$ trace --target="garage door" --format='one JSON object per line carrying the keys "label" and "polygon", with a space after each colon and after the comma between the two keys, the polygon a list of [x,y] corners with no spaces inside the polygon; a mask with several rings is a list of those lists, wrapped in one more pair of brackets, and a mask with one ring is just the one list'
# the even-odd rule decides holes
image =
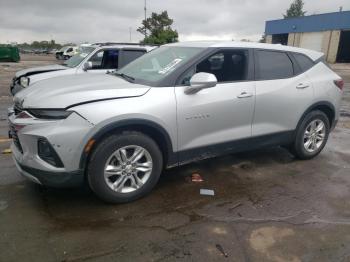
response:
{"label": "garage door", "polygon": [[317,51],[321,51],[322,48],[323,32],[316,32],[312,33],[303,33],[301,38],[300,47]]}

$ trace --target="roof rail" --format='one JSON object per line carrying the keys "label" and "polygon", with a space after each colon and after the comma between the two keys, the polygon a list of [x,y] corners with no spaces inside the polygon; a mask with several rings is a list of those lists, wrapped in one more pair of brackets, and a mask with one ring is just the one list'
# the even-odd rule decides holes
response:
{"label": "roof rail", "polygon": [[98,45],[100,46],[105,45],[109,46],[107,45],[127,45],[144,46],[161,46],[159,45],[151,44],[135,43],[119,42],[99,42],[97,43],[92,44],[94,45]]}

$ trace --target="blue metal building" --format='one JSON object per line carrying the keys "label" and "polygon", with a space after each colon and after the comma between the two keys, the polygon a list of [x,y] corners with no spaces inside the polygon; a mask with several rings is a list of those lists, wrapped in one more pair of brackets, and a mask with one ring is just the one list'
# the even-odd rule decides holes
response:
{"label": "blue metal building", "polygon": [[272,43],[278,43],[312,49],[325,53],[326,60],[333,63],[336,62],[350,62],[350,11],[343,11],[341,12],[327,13],[300,17],[266,21],[265,31],[267,42]]}

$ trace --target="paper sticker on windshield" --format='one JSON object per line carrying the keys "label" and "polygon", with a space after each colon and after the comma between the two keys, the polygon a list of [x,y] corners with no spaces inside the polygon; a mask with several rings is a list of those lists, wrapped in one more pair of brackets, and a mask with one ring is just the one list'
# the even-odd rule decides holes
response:
{"label": "paper sticker on windshield", "polygon": [[81,53],[80,56],[84,58],[89,54],[86,53]]}
{"label": "paper sticker on windshield", "polygon": [[162,69],[157,72],[160,74],[164,74],[168,73],[168,72],[173,70],[176,65],[182,61],[182,59],[178,58],[176,59],[175,59],[167,65]]}

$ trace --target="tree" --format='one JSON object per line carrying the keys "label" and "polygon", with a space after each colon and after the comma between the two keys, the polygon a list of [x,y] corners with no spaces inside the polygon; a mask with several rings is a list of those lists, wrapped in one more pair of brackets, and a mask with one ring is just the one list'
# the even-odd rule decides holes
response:
{"label": "tree", "polygon": [[140,42],[146,44],[162,44],[176,42],[178,41],[178,32],[170,27],[173,23],[173,19],[169,18],[167,11],[163,11],[163,12],[159,14],[152,12],[151,16],[146,19],[142,21],[142,26],[137,29],[137,31],[145,35],[144,40]]}
{"label": "tree", "polygon": [[290,5],[289,9],[286,10],[286,14],[282,15],[285,17],[283,18],[297,17],[304,16],[306,12],[307,11],[303,11],[303,8],[304,4],[303,0],[294,0],[294,2]]}

